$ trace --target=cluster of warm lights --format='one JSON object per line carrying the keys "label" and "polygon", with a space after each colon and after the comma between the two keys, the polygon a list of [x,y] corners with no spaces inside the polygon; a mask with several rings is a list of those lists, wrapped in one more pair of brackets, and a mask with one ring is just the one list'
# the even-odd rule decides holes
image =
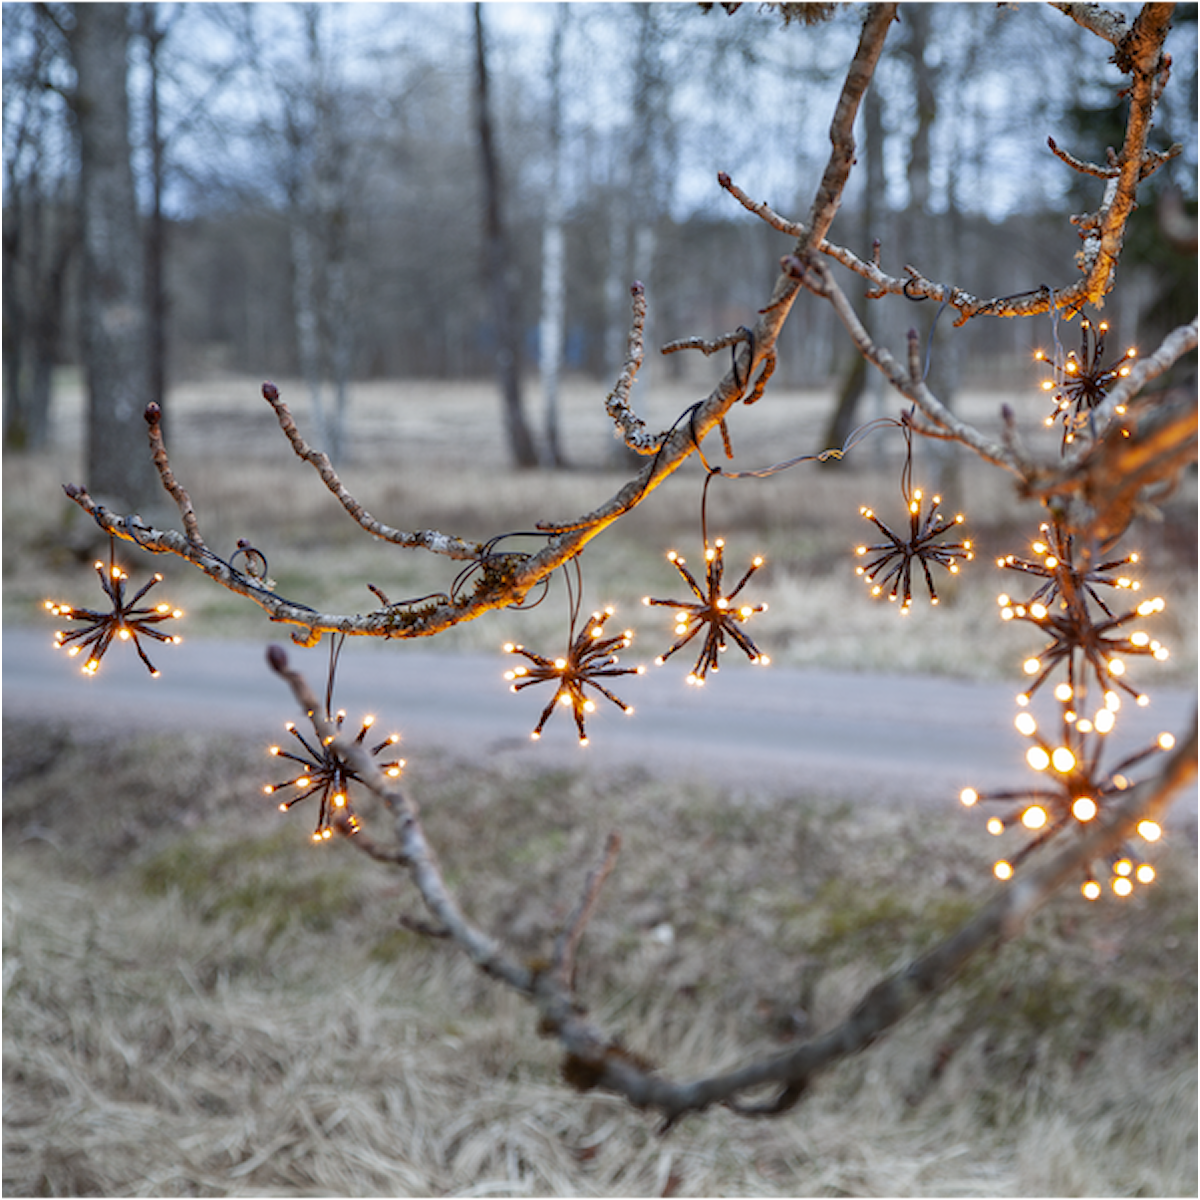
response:
{"label": "cluster of warm lights", "polygon": [[[1129,348],[1121,358],[1109,364],[1102,363],[1108,326],[1104,321],[1094,328],[1086,318],[1081,320],[1081,346],[1078,354],[1071,350],[1060,364],[1054,364],[1054,377],[1042,382],[1043,391],[1054,393],[1055,410],[1044,422],[1048,427],[1061,417],[1064,426],[1063,445],[1071,443],[1077,434],[1087,426],[1090,412],[1101,403],[1114,382],[1130,373],[1132,360],[1138,355],[1135,348]],[[1034,356],[1037,361],[1047,361],[1045,354],[1039,350]]]}
{"label": "cluster of warm lights", "polygon": [[960,561],[970,561],[975,555],[969,539],[952,544],[940,540],[965,521],[962,513],[949,522],[938,510],[942,497],[934,495],[923,520],[921,515],[923,492],[916,488],[908,499],[909,526],[907,536],[899,535],[882,522],[869,507],[860,508],[862,516],[873,523],[888,539],[884,542],[856,547],[858,557],[876,556],[855,571],[872,584],[871,594],[877,597],[886,593],[890,602],[900,599],[900,613],[907,613],[912,603],[912,569],[914,560],[920,563],[932,605],[939,602],[930,566],[936,564],[957,575]]}
{"label": "cluster of warm lights", "polygon": [[96,673],[105,654],[114,640],[131,642],[153,678],[160,674],[148,657],[140,641],[143,637],[170,644],[178,644],[183,640],[177,635],[166,634],[154,627],[162,622],[183,617],[182,611],[165,602],[146,609],[137,605],[163,578],[159,573],[127,600],[124,589],[129,576],[113,562],[107,566],[100,560],[93,564],[112,607],[106,612],[77,608],[65,603],[46,600],[44,606],[53,616],[83,623],[71,632],[57,631],[55,637],[55,648],[66,648],[70,657],[89,651],[81,672],[90,676]]}
{"label": "cluster of warm lights", "polygon": [[1125,627],[1139,618],[1151,618],[1166,609],[1162,597],[1143,600],[1127,611],[1116,615],[1097,590],[1101,587],[1137,593],[1141,583],[1117,571],[1139,560],[1136,553],[1088,568],[1076,566],[1073,540],[1057,523],[1041,525],[1041,536],[1031,544],[1036,559],[1023,559],[1010,554],[999,558],[996,565],[1040,577],[1044,581],[1027,601],[1017,602],[1005,592],[997,597],[1002,619],[1031,622],[1051,639],[1041,652],[1024,660],[1023,671],[1032,681],[1017,699],[1023,706],[1059,665],[1066,667],[1068,685],[1074,690],[1083,684],[1082,672],[1089,668],[1102,692],[1116,686],[1145,706],[1148,700],[1125,679],[1127,656],[1146,656],[1165,662],[1170,651],[1143,629],[1126,632]]}
{"label": "cluster of warm lights", "polygon": [[[316,828],[313,835],[314,843],[330,839],[335,823],[347,833],[357,832],[359,823],[351,805],[349,783],[362,779],[337,752],[333,744],[347,714],[340,710],[334,719],[335,733],[313,744],[297,728],[294,722],[288,722],[285,727],[302,749],[297,753],[275,745],[269,748],[270,755],[297,763],[301,770],[294,778],[278,783],[265,785],[262,791],[269,796],[285,788],[298,788],[299,793],[279,804],[280,811],[285,812],[311,795],[318,794],[320,798]],[[388,778],[399,778],[406,763],[402,758],[379,763],[380,768]],[[374,757],[399,741],[399,734],[393,734],[369,750]],[[354,741],[361,745],[376,719],[367,715]]]}
{"label": "cluster of warm lights", "polygon": [[584,719],[595,710],[595,702],[585,693],[588,686],[630,715],[635,711],[600,683],[599,679],[644,672],[644,667],[620,667],[617,651],[625,648],[632,642],[633,630],[625,630],[620,636],[604,637],[604,626],[615,610],[609,606],[602,612],[595,612],[581,633],[575,636],[565,656],[551,659],[531,651],[519,644],[509,643],[504,646],[504,652],[523,656],[531,665],[520,665],[504,673],[514,693],[540,683],[555,682],[556,692],[543,711],[531,737],[537,741],[550,717],[559,706],[572,708],[581,747],[589,744]]}
{"label": "cluster of warm lights", "polygon": [[767,665],[770,659],[759,651],[752,640],[741,627],[752,615],[766,611],[767,604],[734,603],[749,579],[764,563],[762,556],[756,556],[735,586],[726,595],[722,589],[724,562],[724,541],[719,539],[705,549],[706,572],[703,587],[687,568],[684,559],[673,550],[666,557],[675,566],[693,594],[694,600],[659,599],[648,596],[643,598],[643,605],[674,608],[676,642],[655,660],[659,666],[703,631],[705,636],[694,668],[687,678],[688,684],[703,685],[709,670],[719,671],[719,657],[727,648],[727,639],[732,640],[754,664]]}
{"label": "cluster of warm lights", "polygon": [[[1087,825],[1101,812],[1106,802],[1132,785],[1126,772],[1142,760],[1174,747],[1174,736],[1163,732],[1154,744],[1128,756],[1111,769],[1100,768],[1104,735],[1114,727],[1114,713],[1120,709],[1120,697],[1114,692],[1106,693],[1104,706],[1090,719],[1080,718],[1065,684],[1056,691],[1061,708],[1060,734],[1051,741],[1042,736],[1033,714],[1026,709],[1018,713],[1015,722],[1018,731],[1033,742],[1025,755],[1028,765],[1042,777],[1039,786],[982,794],[972,788],[963,789],[959,799],[968,808],[983,802],[1004,804],[1006,813],[988,818],[987,830],[997,837],[1017,827],[1032,836],[1015,855],[997,860],[992,870],[999,880],[1011,879],[1019,862],[1059,833]],[[1117,896],[1131,895],[1135,881],[1148,885],[1155,878],[1154,868],[1123,847],[1110,861],[1110,887]],[[1136,829],[1144,843],[1154,843],[1162,836],[1161,826],[1146,819]],[[1084,897],[1096,900],[1103,890],[1090,872],[1081,887]]]}
{"label": "cluster of warm lights", "polygon": [[[1112,768],[1101,769],[1100,760],[1108,736],[1116,726],[1124,692],[1143,707],[1149,700],[1125,679],[1125,656],[1142,655],[1161,661],[1168,657],[1168,650],[1143,630],[1125,631],[1130,622],[1160,614],[1166,605],[1160,597],[1142,601],[1126,612],[1115,614],[1101,592],[1137,594],[1142,585],[1121,571],[1138,560],[1137,554],[1081,567],[1072,536],[1057,522],[1043,524],[1028,559],[1009,554],[998,559],[997,566],[1030,575],[1041,581],[1032,595],[1022,603],[1005,594],[998,596],[1002,620],[1031,622],[1052,639],[1040,653],[1025,660],[1023,670],[1032,682],[1017,698],[1016,730],[1031,741],[1025,756],[1028,766],[1040,776],[1037,786],[982,795],[970,787],[961,792],[961,802],[971,808],[982,801],[1005,804],[1007,813],[988,818],[988,832],[998,836],[1017,828],[1032,836],[1014,856],[998,859],[993,868],[997,879],[1009,880],[1022,860],[1057,834],[1088,825],[1112,798],[1131,786],[1126,772],[1140,761],[1174,746],[1173,736],[1163,732],[1155,743],[1127,757]],[[1136,883],[1149,884],[1155,877],[1154,868],[1123,847],[1109,862],[1110,889],[1118,896],[1130,896]],[[1061,668],[1062,675],[1052,688],[1059,710],[1058,736],[1045,738],[1030,707],[1032,695]],[[1162,830],[1154,821],[1142,821],[1137,832],[1147,844],[1159,840]],[[1089,872],[1081,887],[1084,897],[1096,900],[1102,893],[1101,883]],[[1088,689],[1094,680],[1102,702],[1089,707]]]}

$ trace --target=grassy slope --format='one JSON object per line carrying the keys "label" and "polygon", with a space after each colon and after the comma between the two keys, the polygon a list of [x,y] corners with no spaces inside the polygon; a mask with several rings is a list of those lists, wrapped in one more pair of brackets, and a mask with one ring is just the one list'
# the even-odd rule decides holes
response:
{"label": "grassy slope", "polygon": [[[1196,1194],[1196,875],[1192,846],[1166,847],[1159,882],[1128,903],[1061,897],[1032,929],[890,1038],[826,1078],[793,1115],[757,1125],[717,1111],[657,1139],[650,1122],[613,1099],[573,1095],[557,1080],[557,1057],[522,1004],[479,978],[445,946],[427,943],[398,924],[417,902],[402,877],[338,844],[312,848],[303,809],[282,819],[255,790],[266,765],[260,747],[177,737],[89,745],[80,734],[5,726],[5,1192],[11,1194],[586,1194]],[[810,791],[779,798],[719,793],[696,781],[556,772],[522,779],[484,765],[415,763],[409,777],[448,875],[477,919],[529,955],[542,954],[608,829],[621,828],[626,847],[584,945],[579,986],[598,1017],[672,1074],[704,1071],[828,1025],[874,976],[951,928],[990,886],[975,821],[867,807]]]}

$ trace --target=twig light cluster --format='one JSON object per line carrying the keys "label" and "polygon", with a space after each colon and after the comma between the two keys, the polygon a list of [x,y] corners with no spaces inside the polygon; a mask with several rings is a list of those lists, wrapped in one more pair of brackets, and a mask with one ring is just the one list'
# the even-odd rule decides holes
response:
{"label": "twig light cluster", "polygon": [[[264,785],[264,794],[273,795],[285,789],[296,789],[298,793],[278,803],[280,811],[285,812],[312,795],[320,796],[316,825],[312,838],[314,842],[329,840],[335,824],[348,834],[356,833],[360,827],[359,819],[354,813],[350,795],[350,783],[362,780],[358,773],[336,749],[333,735],[322,739],[318,734],[314,744],[291,721],[284,727],[300,746],[300,751],[287,750],[277,744],[270,747],[270,755],[299,764],[299,773],[291,779]],[[378,763],[380,768],[389,778],[399,778],[406,764],[403,758]],[[374,758],[399,742],[399,734],[392,734],[369,750]],[[361,745],[375,721],[374,715],[366,715],[354,742]],[[325,717],[339,733],[347,716],[343,709],[332,715],[326,710]]]}
{"label": "twig light cluster", "polygon": [[[1131,346],[1121,358],[1107,364],[1103,362],[1108,323],[1103,321],[1095,328],[1087,318],[1081,318],[1081,344],[1078,353],[1072,351],[1053,363],[1053,376],[1042,383],[1043,391],[1054,393],[1055,410],[1044,422],[1048,427],[1061,418],[1063,425],[1062,445],[1064,449],[1088,426],[1091,412],[1100,405],[1113,384],[1130,373],[1132,361],[1137,357],[1137,349]],[[1034,357],[1039,361],[1046,361],[1046,355],[1040,351]]]}
{"label": "twig light cluster", "polygon": [[1033,680],[1017,699],[1023,706],[1059,665],[1066,666],[1067,682],[1073,694],[1086,686],[1082,673],[1089,668],[1102,693],[1110,687],[1120,688],[1143,705],[1149,700],[1126,680],[1125,656],[1148,656],[1163,662],[1170,656],[1167,647],[1142,629],[1124,633],[1124,627],[1137,619],[1153,617],[1166,608],[1162,596],[1144,600],[1117,616],[1096,589],[1104,587],[1135,593],[1141,589],[1141,582],[1117,571],[1140,560],[1136,553],[1088,568],[1076,566],[1074,537],[1057,521],[1041,525],[1041,536],[1031,544],[1035,559],[1023,559],[1010,554],[997,559],[997,566],[1041,577],[1046,581],[1024,602],[1016,602],[1005,592],[997,597],[1002,619],[1032,623],[1051,639],[1039,654],[1026,659],[1022,668]]}
{"label": "twig light cluster", "polygon": [[[1109,769],[1101,766],[1108,734],[1113,728],[1121,703],[1117,693],[1107,692],[1103,706],[1090,719],[1077,716],[1077,706],[1068,686],[1063,683],[1056,692],[1059,708],[1058,736],[1047,740],[1031,710],[1021,709],[1015,718],[1016,729],[1031,742],[1025,761],[1040,776],[1037,785],[982,794],[971,788],[964,789],[959,799],[968,808],[983,802],[1004,805],[1004,813],[988,818],[987,830],[996,837],[1018,827],[1033,836],[1016,853],[995,862],[992,870],[999,880],[1010,880],[1020,862],[1060,833],[1086,828],[1104,809],[1130,787],[1129,769],[1156,754],[1174,748],[1173,735],[1163,732],[1153,744],[1127,756]],[[1155,879],[1155,869],[1126,844],[1111,853],[1107,862],[1113,894],[1123,897],[1132,893],[1134,881],[1147,884]],[[1156,821],[1139,822],[1137,831],[1144,843],[1157,843],[1163,831]],[[1081,889],[1086,899],[1098,899],[1102,890],[1091,867],[1086,872]]]}
{"label": "twig light cluster", "polygon": [[555,691],[531,734],[533,740],[539,739],[546,724],[558,706],[571,707],[581,747],[589,744],[584,718],[595,710],[595,703],[586,692],[590,687],[629,715],[635,711],[599,681],[604,678],[644,673],[644,666],[620,667],[616,651],[625,649],[632,641],[633,633],[630,629],[617,636],[604,637],[605,623],[616,611],[609,606],[602,612],[594,612],[584,628],[576,636],[572,628],[570,644],[565,656],[550,659],[515,643],[505,643],[504,652],[524,657],[531,665],[519,665],[504,673],[514,693],[545,682],[556,683]]}
{"label": "twig light cluster", "polygon": [[160,673],[146,654],[140,639],[145,638],[170,644],[180,644],[181,636],[163,633],[155,627],[165,621],[182,618],[182,611],[165,602],[146,608],[138,608],[139,603],[164,577],[157,573],[131,597],[126,598],[126,585],[130,577],[115,561],[115,548],[110,537],[110,556],[108,564],[98,560],[93,564],[103,590],[112,605],[108,611],[77,608],[64,602],[46,600],[44,606],[53,616],[82,623],[70,632],[59,630],[55,636],[55,648],[67,648],[68,656],[75,657],[87,650],[88,655],[82,668],[83,675],[95,675],[114,640],[131,642],[152,677],[158,677]]}
{"label": "twig light cluster", "polygon": [[907,502],[909,521],[907,536],[898,534],[881,521],[872,509],[864,506],[860,511],[862,516],[873,523],[886,537],[887,541],[870,545],[858,545],[856,555],[871,559],[855,569],[872,584],[871,593],[876,596],[886,593],[889,601],[901,600],[900,611],[907,614],[912,604],[912,569],[914,561],[920,562],[931,603],[937,605],[939,600],[930,567],[934,563],[957,575],[960,562],[973,560],[974,552],[970,540],[951,543],[941,540],[965,520],[961,512],[948,522],[939,510],[941,496],[934,495],[923,519],[921,514],[923,492],[915,488]]}
{"label": "twig light cluster", "polygon": [[676,640],[669,649],[654,660],[660,665],[704,631],[704,639],[695,666],[687,677],[687,683],[702,686],[709,670],[719,671],[719,656],[728,646],[727,638],[733,641],[754,664],[768,665],[771,659],[761,653],[741,627],[752,615],[766,611],[766,603],[755,605],[733,603],[744,586],[766,560],[757,555],[735,586],[726,595],[722,589],[724,566],[724,540],[716,539],[714,543],[705,547],[705,575],[703,587],[687,568],[684,559],[673,550],[666,554],[693,593],[694,600],[659,599],[648,596],[643,598],[643,605],[676,609],[675,628]]}

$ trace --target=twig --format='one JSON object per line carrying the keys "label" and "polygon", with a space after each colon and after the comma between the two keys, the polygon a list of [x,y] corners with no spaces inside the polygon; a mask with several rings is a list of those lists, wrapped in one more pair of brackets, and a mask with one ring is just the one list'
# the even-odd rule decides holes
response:
{"label": "twig", "polygon": [[176,480],[170,465],[161,426],[161,407],[153,402],[147,405],[144,415],[147,425],[153,461],[163,486],[175,501],[181,515],[188,542],[199,551],[205,548],[191,500],[187,492]]}
{"label": "twig", "polygon": [[573,988],[574,962],[579,942],[599,900],[600,891],[614,868],[621,846],[621,836],[615,831],[608,836],[602,859],[587,876],[583,892],[575,909],[568,918],[555,941],[552,960],[553,968],[563,986],[569,989]]}
{"label": "twig", "polygon": [[288,406],[282,399],[275,384],[268,381],[262,385],[262,394],[275,411],[279,424],[297,456],[312,465],[328,488],[347,512],[365,531],[378,538],[406,548],[421,548],[458,560],[472,560],[479,558],[480,546],[433,530],[406,532],[392,528],[371,516],[343,485],[327,455],[310,447],[299,432]]}
{"label": "twig", "polygon": [[857,49],[846,75],[829,131],[832,150],[806,222],[807,234],[798,237],[797,252],[802,252],[812,243],[819,245],[824,239],[840,205],[845,186],[854,161],[856,147],[853,126],[860,102],[871,80],[891,23],[895,20],[898,5],[894,3],[869,4]]}
{"label": "twig", "polygon": [[635,281],[631,286],[633,316],[628,337],[626,358],[616,383],[605,402],[606,412],[618,427],[627,447],[642,455],[654,454],[660,449],[666,433],[648,434],[644,421],[634,413],[629,403],[629,395],[644,358],[644,327],[647,308],[644,285]]}
{"label": "twig", "polygon": [[1080,173],[1106,179],[1115,177],[1118,173],[1117,169],[1113,167],[1100,167],[1077,158],[1073,155],[1058,146],[1053,137],[1047,137],[1047,143],[1050,150],[1061,160],[1073,169]]}

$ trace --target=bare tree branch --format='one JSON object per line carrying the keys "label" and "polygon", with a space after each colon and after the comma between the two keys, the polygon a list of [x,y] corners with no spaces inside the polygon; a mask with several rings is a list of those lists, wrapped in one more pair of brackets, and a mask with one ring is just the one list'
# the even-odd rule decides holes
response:
{"label": "bare tree branch", "polygon": [[[498,941],[472,924],[462,913],[447,886],[420,823],[416,803],[383,774],[363,745],[341,736],[321,714],[315,695],[278,645],[268,649],[268,665],[286,681],[323,742],[327,741],[394,814],[399,845],[395,861],[404,863],[425,904],[447,936],[485,973],[532,1000],[538,1009],[540,1032],[556,1037],[565,1050],[564,1077],[580,1090],[598,1089],[621,1095],[636,1107],[660,1112],[668,1129],[683,1116],[722,1103],[747,1116],[776,1115],[794,1106],[817,1075],[869,1046],[922,1003],[947,989],[970,959],[1020,934],[1030,918],[1068,881],[1087,873],[1088,864],[1111,853],[1142,821],[1159,819],[1175,793],[1197,775],[1197,735],[1195,722],[1155,776],[1131,787],[1056,857],[1001,886],[995,897],[954,933],[922,955],[872,986],[837,1027],[784,1053],[758,1059],[732,1071],[687,1082],[673,1082],[593,1024],[573,995],[569,978],[578,939],[615,860],[620,839],[610,836],[603,860],[585,883],[581,900],[557,940],[550,968],[523,966],[506,954]],[[768,1104],[744,1104],[737,1098],[764,1085],[780,1089]]]}

